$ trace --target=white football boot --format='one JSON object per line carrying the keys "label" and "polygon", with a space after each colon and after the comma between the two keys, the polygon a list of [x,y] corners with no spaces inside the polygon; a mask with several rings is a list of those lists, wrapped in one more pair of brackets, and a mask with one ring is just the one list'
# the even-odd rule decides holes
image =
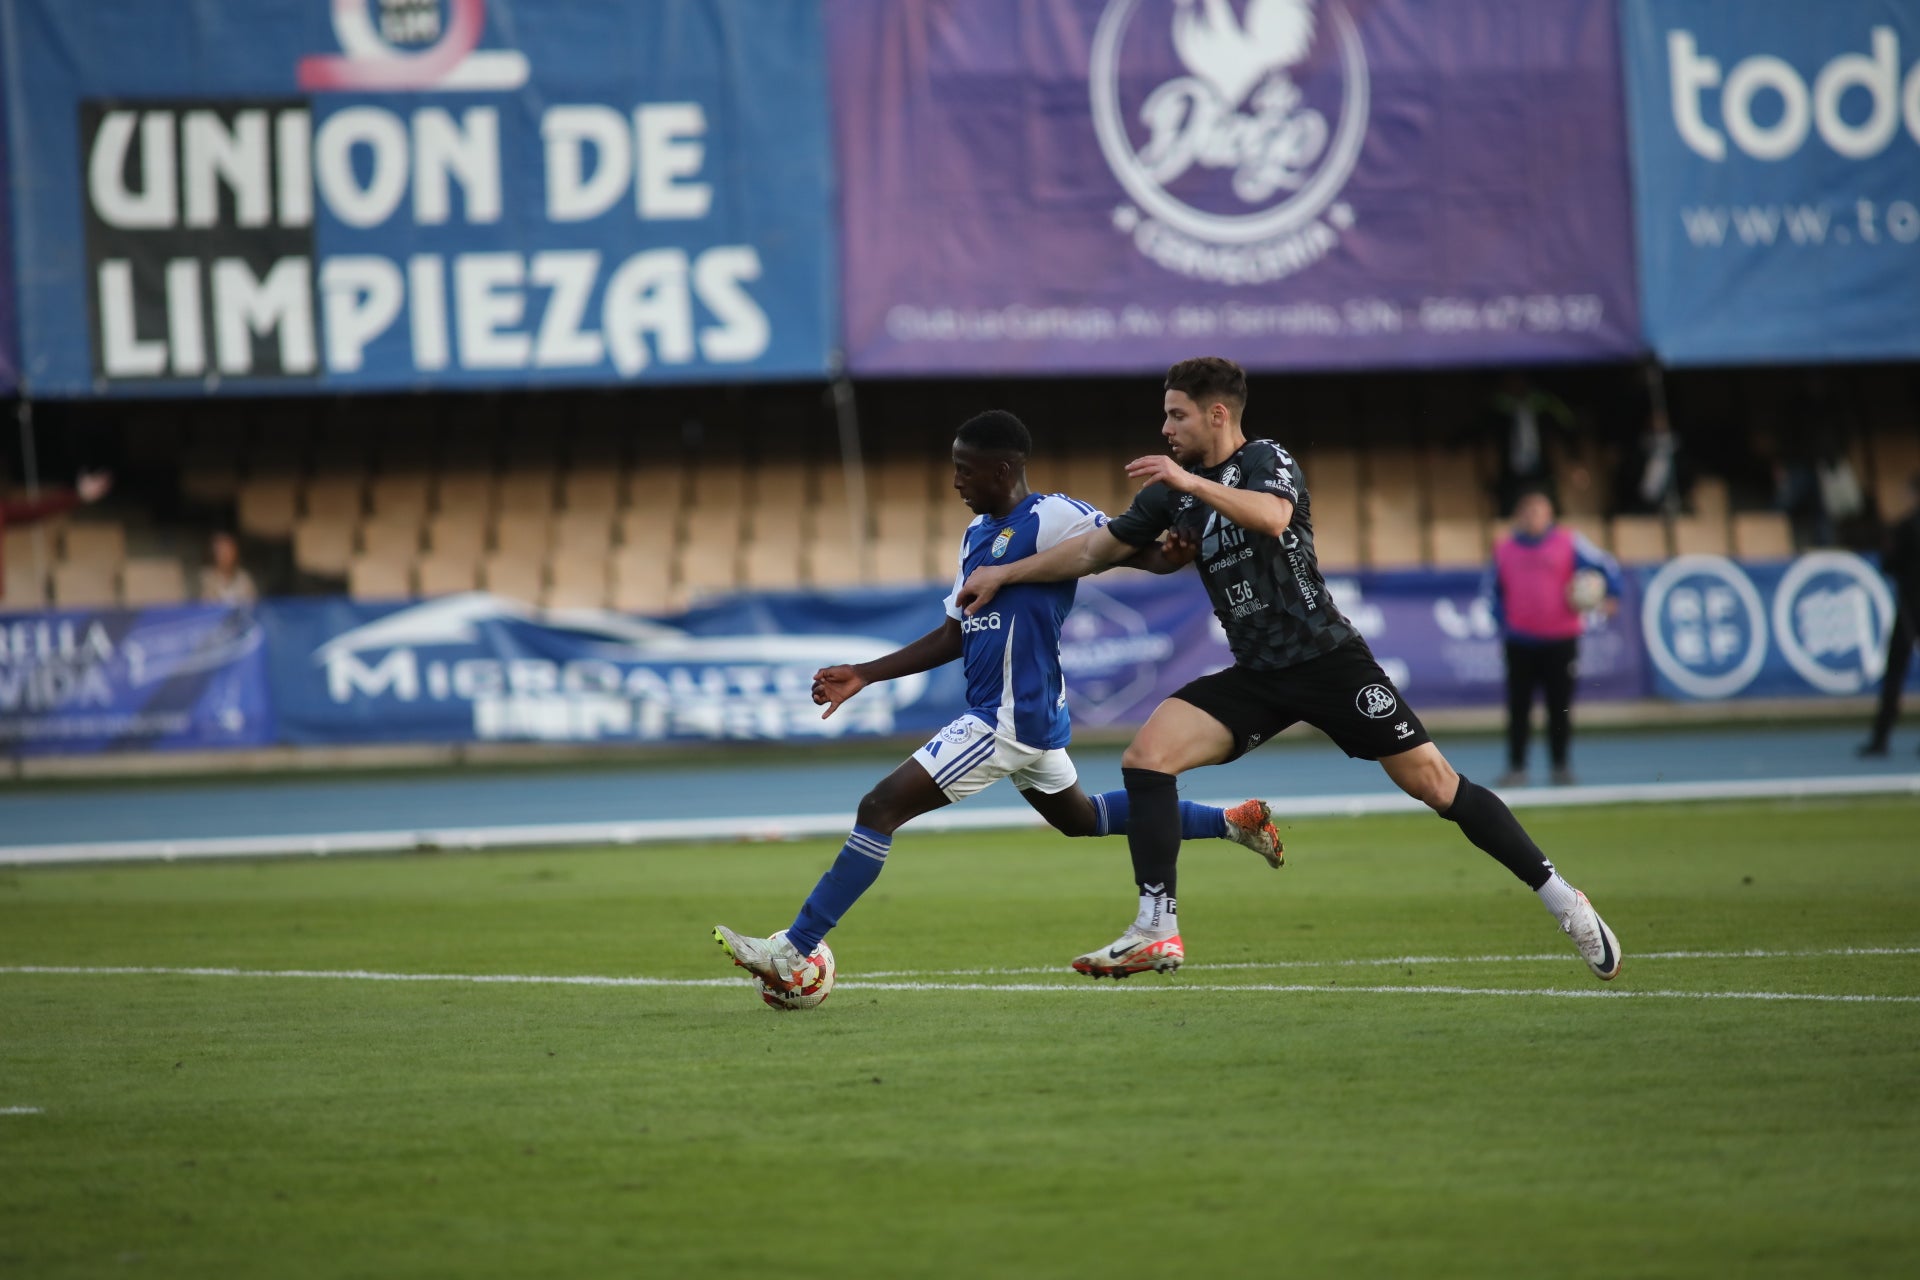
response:
{"label": "white football boot", "polygon": [[1250,849],[1259,854],[1273,869],[1278,869],[1284,864],[1284,850],[1276,828],[1271,821],[1271,809],[1265,801],[1250,799],[1224,811],[1227,839]]}
{"label": "white football boot", "polygon": [[742,935],[722,924],[713,929],[713,938],[728,954],[737,966],[745,968],[769,986],[786,991],[796,990],[811,977],[815,967],[809,959],[799,954],[783,930],[765,939]]}
{"label": "white football boot", "polygon": [[1622,961],[1621,951],[1616,937],[1597,913],[1584,893],[1576,891],[1574,905],[1561,922],[1561,929],[1568,935],[1595,976],[1604,981],[1610,981],[1620,973]]}
{"label": "white football boot", "polygon": [[1123,935],[1108,946],[1097,948],[1074,959],[1072,968],[1097,979],[1103,976],[1121,979],[1136,973],[1151,971],[1173,973],[1184,962],[1184,948],[1178,932],[1152,934],[1130,926]]}

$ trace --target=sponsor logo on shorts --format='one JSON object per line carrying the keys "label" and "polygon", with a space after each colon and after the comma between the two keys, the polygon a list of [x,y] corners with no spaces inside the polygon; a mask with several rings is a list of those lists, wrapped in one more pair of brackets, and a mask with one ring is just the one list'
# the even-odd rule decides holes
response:
{"label": "sponsor logo on shorts", "polygon": [[949,724],[942,729],[939,736],[942,740],[956,745],[965,742],[969,735],[969,727],[965,721],[956,721]]}
{"label": "sponsor logo on shorts", "polygon": [[1356,694],[1356,708],[1366,717],[1374,719],[1383,719],[1394,713],[1398,705],[1392,690],[1381,684],[1375,683],[1364,687]]}

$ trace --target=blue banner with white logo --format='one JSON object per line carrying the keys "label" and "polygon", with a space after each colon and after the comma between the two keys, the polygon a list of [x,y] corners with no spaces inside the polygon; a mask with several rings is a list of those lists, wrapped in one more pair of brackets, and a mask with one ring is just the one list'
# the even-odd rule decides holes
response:
{"label": "blue banner with white logo", "polygon": [[543,612],[480,592],[403,605],[367,605],[338,600],[277,602],[268,612],[272,685],[282,736],[291,743],[525,741],[637,743],[682,740],[808,739],[916,733],[939,726],[964,709],[964,686],[957,666],[870,687],[824,721],[809,692],[820,667],[875,658],[942,624],[939,591],[931,588],[845,596],[775,595],[733,598],[662,621],[602,611]]}
{"label": "blue banner with white logo", "polygon": [[1920,356],[1920,6],[1894,0],[1622,0],[1644,333],[1661,358],[1674,363],[1887,359]]}
{"label": "blue banner with white logo", "polygon": [[[1895,614],[1895,598],[1886,579],[1871,562],[1849,552],[1823,551],[1774,564],[1737,563],[1719,556],[1689,555],[1641,572],[1641,629],[1656,695],[1683,700],[1718,700],[1740,697],[1858,696],[1878,691]],[[1920,687],[1920,670],[1916,670],[1907,687]]]}
{"label": "blue banner with white logo", "polygon": [[3,0],[25,384],[39,395],[561,385],[824,375],[837,324],[825,81],[819,5],[778,0],[542,0],[208,0],[194,4]]}
{"label": "blue banner with white logo", "polygon": [[267,682],[263,630],[250,610],[193,605],[139,609],[0,615],[0,754],[85,753],[106,751],[265,746],[276,738]]}

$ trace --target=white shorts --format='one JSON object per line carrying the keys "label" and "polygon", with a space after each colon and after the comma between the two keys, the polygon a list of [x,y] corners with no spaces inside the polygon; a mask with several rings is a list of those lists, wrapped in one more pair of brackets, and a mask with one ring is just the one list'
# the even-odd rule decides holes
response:
{"label": "white shorts", "polygon": [[950,800],[959,801],[980,791],[1002,778],[1010,778],[1017,788],[1051,795],[1068,789],[1077,783],[1077,772],[1065,749],[1057,748],[1044,750],[1026,746],[1009,735],[1001,734],[983,720],[970,714],[955,719],[911,757],[925,769],[936,785]]}

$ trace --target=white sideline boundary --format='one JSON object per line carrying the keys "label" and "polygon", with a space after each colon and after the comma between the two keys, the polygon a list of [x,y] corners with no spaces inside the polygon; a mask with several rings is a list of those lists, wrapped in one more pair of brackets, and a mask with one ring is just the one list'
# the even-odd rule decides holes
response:
{"label": "white sideline boundary", "polygon": [[[856,991],[933,992],[1098,993],[1123,990],[1156,993],[1220,993],[1412,995],[1533,997],[1556,999],[1653,999],[1870,1004],[1920,1004],[1920,996],[1852,993],[1755,991],[1714,991],[1485,987],[1445,984],[1391,984],[1283,983],[1195,984],[1176,979],[1138,983],[1056,982],[989,982],[881,981],[852,978],[840,981],[836,988]],[[74,966],[0,965],[0,975],[115,976],[162,976],[488,985],[581,986],[607,988],[677,988],[748,987],[746,977],[684,979],[641,976],[398,973],[366,970],[256,970],[222,967]],[[1907,949],[1870,949],[1864,954],[1908,954]],[[1694,953],[1694,958],[1710,955],[1736,956],[1743,953]]]}
{"label": "white sideline boundary", "polygon": [[[842,836],[851,827],[854,815],[850,812],[738,817],[508,825],[412,830],[400,829],[299,834],[57,843],[0,846],[0,867],[101,862],[349,854],[704,841],[770,841]],[[1531,808],[1754,799],[1803,799],[1879,795],[1920,795],[1920,773],[1910,774],[1524,788],[1501,793],[1513,808]],[[1425,806],[1403,794],[1359,794],[1281,798],[1276,808],[1281,819],[1419,812]],[[969,831],[1044,827],[1044,821],[1026,805],[970,808],[956,804],[914,820],[914,831]],[[1229,806],[1245,797],[1205,802]]]}

